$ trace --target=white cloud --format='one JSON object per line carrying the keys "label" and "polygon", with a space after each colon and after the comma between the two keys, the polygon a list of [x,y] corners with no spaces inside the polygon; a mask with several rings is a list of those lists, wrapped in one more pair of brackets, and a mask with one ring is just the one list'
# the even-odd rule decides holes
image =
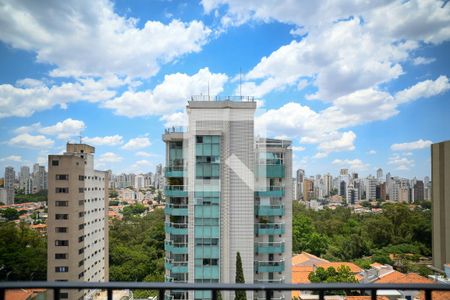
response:
{"label": "white cloud", "polygon": [[12,146],[22,147],[27,148],[49,148],[53,146],[54,142],[53,140],[49,139],[42,135],[31,135],[27,133],[23,133],[16,136],[9,140],[8,144]]}
{"label": "white cloud", "polygon": [[[67,82],[56,85],[48,86],[43,82],[36,80],[25,80],[26,84],[19,82],[14,86],[10,84],[0,84],[0,118],[11,117],[27,117],[32,115],[33,113],[48,109],[58,105],[62,108],[66,108],[68,103],[79,101],[85,101],[94,102],[103,101],[112,97],[117,93],[109,89],[110,84],[116,84],[110,80],[102,79],[95,80],[93,79],[79,79],[74,82]],[[35,83],[29,84],[30,81]]]}
{"label": "white cloud", "polygon": [[200,51],[202,46],[206,43],[211,30],[198,20],[185,23],[178,20],[173,20],[167,24],[155,21],[147,21],[139,27],[137,19],[120,16],[115,13],[113,3],[109,1],[68,0],[56,3],[37,5],[33,2],[4,1],[0,9],[0,17],[2,30],[0,34],[0,40],[16,48],[37,52],[37,62],[54,65],[57,67],[50,73],[54,76],[101,76],[110,73],[133,77],[148,77],[154,75],[158,71],[161,64],[171,62],[184,54]]}
{"label": "white cloud", "polygon": [[155,154],[143,151],[139,151],[134,154],[137,156],[146,157],[150,157],[155,156]]}
{"label": "white cloud", "polygon": [[117,97],[104,103],[103,107],[113,109],[115,114],[131,117],[169,114],[173,112],[184,108],[188,99],[193,95],[207,94],[208,90],[208,83],[211,96],[217,95],[223,91],[223,86],[228,80],[227,75],[219,73],[211,73],[208,68],[202,68],[195,74],[191,76],[183,73],[178,73],[166,75],[163,82],[155,87],[153,90],[139,91],[128,91]]}
{"label": "white cloud", "polygon": [[83,140],[84,143],[91,144],[95,146],[101,146],[105,145],[110,146],[114,146],[119,145],[123,143],[123,137],[119,135],[111,135],[113,136],[93,137],[84,137]]}
{"label": "white cloud", "polygon": [[165,115],[164,115],[159,119],[163,121],[164,121],[164,125],[166,128],[175,127],[184,127],[188,125],[188,117],[186,111],[182,111],[184,112],[176,112],[171,114]]}
{"label": "white cloud", "polygon": [[151,144],[150,139],[147,137],[139,137],[131,139],[126,143],[126,144],[122,146],[122,149],[129,150],[133,150],[145,148],[150,146]]}
{"label": "white cloud", "polygon": [[432,141],[428,140],[419,139],[419,140],[411,142],[403,143],[399,143],[391,145],[391,150],[396,151],[409,151],[427,148],[431,147]]}
{"label": "white cloud", "polygon": [[435,80],[427,80],[420,82],[409,88],[403,90],[395,94],[396,102],[399,103],[403,103],[413,101],[420,98],[426,98],[440,94],[445,92],[450,89],[450,84],[448,76],[441,75]]}
{"label": "white cloud", "polygon": [[359,171],[366,170],[369,168],[369,164],[367,164],[363,162],[359,159],[336,159],[334,160],[333,160],[332,164],[341,166],[346,167],[354,171]]}
{"label": "white cloud", "polygon": [[437,59],[429,57],[424,57],[418,56],[420,57],[415,57],[413,60],[413,64],[416,65],[424,65],[429,64],[435,61]]}
{"label": "white cloud", "polygon": [[18,155],[11,155],[7,157],[5,157],[0,159],[0,161],[4,162],[4,161],[21,162],[22,162],[22,157]]}
{"label": "white cloud", "polygon": [[106,152],[99,156],[97,160],[99,164],[105,165],[107,163],[116,163],[122,161],[122,157],[112,152]]}
{"label": "white cloud", "polygon": [[343,132],[338,134],[339,137],[335,139],[326,140],[319,143],[318,148],[321,152],[326,153],[336,152],[343,151],[350,151],[355,149],[354,142],[356,138],[356,134],[351,131],[347,131],[349,132]]}
{"label": "white cloud", "polygon": [[375,155],[377,152],[374,150],[372,149],[368,151],[367,154],[371,155]]}
{"label": "white cloud", "polygon": [[54,125],[42,128],[37,131],[41,133],[48,135],[56,135],[60,139],[67,139],[74,136],[80,136],[81,133],[86,127],[83,121],[82,121],[69,118],[61,122],[59,122]]}
{"label": "white cloud", "polygon": [[393,156],[389,157],[388,163],[389,165],[393,165],[397,170],[409,170],[413,167],[415,166],[415,161],[406,157],[403,157],[398,154],[394,154]]}
{"label": "white cloud", "polygon": [[304,151],[306,148],[302,146],[292,146],[292,151],[299,152]]}
{"label": "white cloud", "polygon": [[150,167],[154,166],[153,165],[152,162],[151,162],[147,160],[140,160],[131,165],[131,170],[136,173],[145,173],[149,171]]}

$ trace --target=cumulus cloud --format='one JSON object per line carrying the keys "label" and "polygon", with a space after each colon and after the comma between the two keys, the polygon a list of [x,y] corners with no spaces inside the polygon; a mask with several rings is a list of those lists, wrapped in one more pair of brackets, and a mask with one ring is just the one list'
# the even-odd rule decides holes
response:
{"label": "cumulus cloud", "polygon": [[163,115],[159,120],[164,121],[164,125],[166,128],[175,127],[184,127],[188,125],[188,117],[186,111],[182,111],[184,112],[178,112],[166,115]]}
{"label": "cumulus cloud", "polygon": [[302,146],[292,146],[292,151],[296,152],[300,152],[305,150],[306,148]]}
{"label": "cumulus cloud", "polygon": [[107,152],[102,154],[96,159],[99,164],[101,165],[105,165],[108,163],[116,163],[122,161],[123,158],[117,154],[112,152]]}
{"label": "cumulus cloud", "polygon": [[147,152],[143,151],[139,151],[134,154],[137,156],[146,157],[150,157],[155,156],[154,154]]}
{"label": "cumulus cloud", "polygon": [[212,96],[222,93],[224,84],[228,81],[228,76],[220,73],[211,73],[208,68],[202,68],[195,74],[191,76],[183,73],[178,73],[166,75],[163,82],[155,87],[153,90],[139,91],[127,91],[120,96],[105,102],[103,106],[110,109],[113,109],[115,114],[130,117],[157,115],[166,115],[184,108],[188,99],[193,95],[207,94],[208,90]]}
{"label": "cumulus cloud", "polygon": [[429,57],[424,57],[418,56],[420,57],[415,57],[413,60],[413,64],[416,65],[424,65],[429,64],[435,61],[437,59]]}
{"label": "cumulus cloud", "polygon": [[155,21],[146,21],[142,26],[138,26],[138,20],[118,15],[114,11],[113,3],[105,0],[93,2],[86,0],[71,0],[51,4],[51,10],[48,5],[38,4],[32,2],[4,1],[0,9],[0,17],[2,30],[0,34],[0,40],[16,48],[37,52],[37,62],[48,63],[57,67],[50,73],[54,76],[101,76],[110,73],[133,77],[148,77],[157,73],[161,64],[170,62],[184,54],[198,52],[207,41],[211,30],[198,20],[185,23],[178,20],[173,20],[167,24]]}
{"label": "cumulus cloud", "polygon": [[419,139],[419,140],[411,142],[403,143],[399,143],[391,145],[391,150],[396,151],[409,151],[427,148],[431,147],[432,141],[428,140]]}
{"label": "cumulus cloud", "polygon": [[5,157],[0,159],[1,162],[9,162],[7,161],[16,162],[22,162],[22,157],[18,155],[9,155],[11,156]]}
{"label": "cumulus cloud", "polygon": [[441,75],[435,80],[427,80],[420,82],[409,88],[403,90],[396,93],[395,97],[397,103],[403,103],[413,101],[420,98],[426,98],[440,94],[445,92],[450,89],[450,84],[448,76]]}
{"label": "cumulus cloud", "polygon": [[395,154],[390,157],[389,156],[388,164],[393,166],[398,170],[409,170],[413,167],[415,166],[415,161],[412,159],[408,158],[404,156],[400,156],[399,154]]}
{"label": "cumulus cloud", "polygon": [[119,145],[123,143],[123,137],[119,135],[111,135],[113,136],[93,137],[84,137],[83,140],[84,143],[91,144],[95,146],[101,146],[105,145],[110,146],[114,146]]}
{"label": "cumulus cloud", "polygon": [[150,146],[151,144],[150,139],[147,137],[139,137],[131,139],[127,142],[127,143],[122,146],[122,149],[129,150],[135,150],[145,148]]}
{"label": "cumulus cloud", "polygon": [[67,139],[73,136],[79,136],[86,127],[83,121],[82,121],[69,118],[61,122],[59,122],[54,125],[42,128],[37,131],[47,135],[56,135],[60,139]]}
{"label": "cumulus cloud", "polygon": [[377,152],[374,150],[372,149],[368,151],[367,154],[371,155],[375,155]]}
{"label": "cumulus cloud", "polygon": [[369,164],[364,163],[364,162],[359,159],[336,159],[332,161],[332,164],[341,166],[346,167],[347,167],[352,170],[357,171],[367,170],[369,168]]}
{"label": "cumulus cloud", "polygon": [[49,139],[42,135],[31,135],[27,133],[23,133],[16,136],[10,139],[8,142],[9,145],[14,146],[26,148],[49,148],[53,146],[54,142],[53,140]]}

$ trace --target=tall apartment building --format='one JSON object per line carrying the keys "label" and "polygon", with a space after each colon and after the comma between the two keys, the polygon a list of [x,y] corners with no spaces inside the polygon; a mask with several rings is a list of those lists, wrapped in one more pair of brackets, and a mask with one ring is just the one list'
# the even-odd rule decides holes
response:
{"label": "tall apartment building", "polygon": [[32,192],[32,180],[30,174],[30,168],[27,166],[21,166],[19,176],[19,187],[22,191],[23,189],[24,194],[31,194]]}
{"label": "tall apartment building", "polygon": [[[48,198],[48,254],[47,275],[48,281],[75,281],[98,282],[108,281],[109,268],[108,257],[108,227],[107,223],[108,199],[107,195],[108,189],[108,178],[106,172],[94,170],[94,156],[95,148],[85,144],[68,144],[66,151],[63,155],[49,155],[48,162],[49,167]],[[81,299],[88,298],[94,291],[84,290],[61,290],[62,299]]]}
{"label": "tall apartment building", "polygon": [[303,196],[304,191],[303,190],[303,185],[305,173],[306,172],[302,169],[298,169],[296,172],[296,200],[301,200]]}
{"label": "tall apartment building", "polygon": [[435,268],[443,269],[445,264],[450,264],[450,183],[450,141],[444,141],[446,142],[436,143],[431,145],[431,154],[432,160],[431,164],[432,186],[432,254],[433,264]]}
{"label": "tall apartment building", "polygon": [[4,187],[6,191],[6,203],[4,203],[8,205],[10,204],[14,204],[15,192],[14,186],[15,180],[15,172],[13,167],[7,167],[5,168],[4,177]]}
{"label": "tall apartment building", "polygon": [[41,166],[37,163],[33,165],[32,181],[33,185],[33,193],[36,193],[42,190],[47,190],[48,186],[48,179],[47,175],[48,175],[45,169],[45,166]]}
{"label": "tall apartment building", "polygon": [[[189,120],[188,130],[184,133],[166,130],[163,139],[166,144],[165,194],[167,198],[165,227],[166,233],[165,249],[166,253],[166,281],[177,282],[213,282],[234,283],[236,270],[236,254],[241,253],[245,282],[249,283],[256,282],[273,283],[278,282],[291,282],[291,269],[292,177],[292,152],[289,141],[270,139],[254,139],[254,113],[257,103],[253,101],[197,101],[193,100],[188,103],[187,109]],[[211,299],[210,291],[187,293],[171,291],[170,296],[176,299]],[[222,299],[234,299],[234,293],[222,291]],[[247,292],[248,298],[265,296],[256,292]],[[272,297],[279,298],[284,294],[276,291]],[[290,293],[284,293],[286,298],[290,298]]]}

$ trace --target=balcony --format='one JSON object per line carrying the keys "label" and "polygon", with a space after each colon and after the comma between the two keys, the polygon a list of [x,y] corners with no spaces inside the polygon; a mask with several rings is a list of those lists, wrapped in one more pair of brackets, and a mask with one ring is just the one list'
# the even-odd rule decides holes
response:
{"label": "balcony", "polygon": [[187,187],[188,186],[180,185],[169,185],[165,187],[164,193],[166,197],[186,197],[188,196]]}
{"label": "balcony", "polygon": [[170,271],[171,273],[175,274],[184,273],[188,273],[188,266],[186,261],[182,262],[177,262],[171,259],[166,259],[165,264],[165,269]]}
{"label": "balcony", "polygon": [[187,243],[177,243],[170,241],[165,241],[165,251],[171,252],[173,254],[187,254],[188,252]]}
{"label": "balcony", "polygon": [[165,214],[175,216],[188,216],[188,206],[184,204],[166,204],[164,211],[165,211]]}
{"label": "balcony", "polygon": [[183,167],[166,167],[165,170],[165,177],[174,178],[183,178],[185,174],[184,169]]}
{"label": "balcony", "polygon": [[285,279],[285,277],[280,277],[282,278],[274,279],[255,279],[255,282],[258,283],[267,283],[271,284],[280,283],[284,283]]}
{"label": "balcony", "polygon": [[278,272],[283,272],[285,268],[285,264],[284,260],[280,260],[282,261],[256,261],[255,264],[255,271],[258,272],[264,273],[265,272],[269,272],[273,273]]}
{"label": "balcony", "polygon": [[255,207],[255,212],[257,216],[283,216],[284,214],[284,205],[260,205]]}
{"label": "balcony", "polygon": [[177,235],[187,235],[188,231],[188,224],[186,223],[176,223],[166,222],[165,225],[165,232],[170,234]]}
{"label": "balcony", "polygon": [[269,186],[271,187],[266,187],[266,190],[262,191],[256,191],[256,196],[261,197],[283,197],[285,194],[285,188],[281,186]]}
{"label": "balcony", "polygon": [[281,235],[285,233],[285,224],[283,223],[259,223],[255,225],[255,231],[256,235]]}
{"label": "balcony", "polygon": [[284,165],[280,164],[267,164],[265,165],[257,165],[257,176],[263,178],[261,177],[270,178],[284,178],[285,176],[285,169]]}
{"label": "balcony", "polygon": [[218,292],[223,290],[232,291],[242,290],[247,291],[258,291],[266,293],[266,299],[276,299],[271,297],[275,291],[311,291],[316,293],[319,300],[325,300],[325,292],[330,291],[343,291],[348,293],[358,291],[362,295],[369,296],[372,300],[377,300],[377,291],[390,290],[413,291],[424,291],[424,296],[425,300],[432,300],[437,291],[443,291],[450,292],[450,285],[434,283],[422,284],[371,284],[349,283],[329,283],[307,284],[280,284],[276,283],[268,285],[264,283],[250,284],[232,284],[210,283],[202,284],[198,283],[152,282],[82,282],[78,281],[66,282],[47,282],[37,281],[19,282],[0,282],[0,299],[5,299],[6,290],[29,289],[48,289],[53,291],[53,299],[57,300],[61,299],[61,291],[82,289],[89,290],[106,290],[108,300],[112,300],[114,291],[126,289],[153,290],[158,291],[158,299],[164,299],[167,290],[173,293],[181,293],[188,290],[199,291],[211,291],[213,300],[218,299]]}
{"label": "balcony", "polygon": [[280,254],[284,253],[285,249],[285,243],[284,241],[282,242],[258,242],[255,247],[255,253],[260,254]]}

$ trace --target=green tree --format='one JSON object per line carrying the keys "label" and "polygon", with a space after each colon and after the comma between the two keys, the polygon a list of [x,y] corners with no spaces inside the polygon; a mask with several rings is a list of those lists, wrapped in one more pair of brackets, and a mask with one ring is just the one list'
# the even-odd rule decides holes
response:
{"label": "green tree", "polygon": [[[309,273],[308,279],[313,283],[356,283],[358,282],[348,266],[343,265],[335,269],[334,267],[330,267],[325,270],[323,267],[319,267],[313,272]],[[342,294],[342,291],[330,291],[326,294]]]}
{"label": "green tree", "polygon": [[[237,252],[236,257],[236,273],[235,282],[238,283],[245,283],[245,281],[242,264],[241,257],[239,252]],[[238,290],[240,291],[235,291],[235,300],[246,300],[246,292],[242,290]]]}
{"label": "green tree", "polygon": [[136,205],[132,205],[124,207],[123,211],[122,211],[124,218],[128,218],[127,219],[134,216],[139,215],[146,211],[147,209],[144,205],[140,204],[134,204]]}
{"label": "green tree", "polygon": [[19,219],[20,213],[20,212],[13,208],[8,207],[8,208],[5,209],[1,211],[2,216],[8,220],[9,221],[15,220]]}

